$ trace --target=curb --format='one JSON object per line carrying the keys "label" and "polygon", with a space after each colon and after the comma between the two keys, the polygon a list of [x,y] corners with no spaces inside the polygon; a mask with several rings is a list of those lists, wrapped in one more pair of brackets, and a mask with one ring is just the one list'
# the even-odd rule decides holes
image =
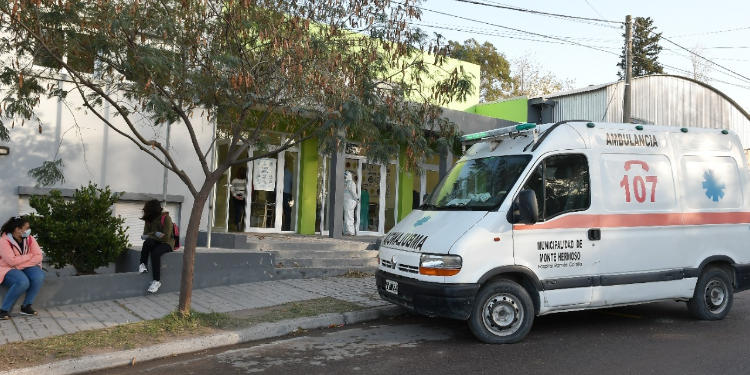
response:
{"label": "curb", "polygon": [[1,372],[0,375],[32,375],[45,374],[64,375],[99,370],[127,365],[137,362],[143,362],[155,359],[259,340],[283,336],[301,329],[316,329],[329,327],[333,325],[337,326],[354,324],[385,317],[399,316],[405,311],[397,306],[384,306],[357,311],[342,313],[329,313],[316,316],[284,320],[272,323],[263,323],[236,331],[229,331],[200,337],[196,337],[128,350],[87,356],[48,363],[32,367],[17,369]]}

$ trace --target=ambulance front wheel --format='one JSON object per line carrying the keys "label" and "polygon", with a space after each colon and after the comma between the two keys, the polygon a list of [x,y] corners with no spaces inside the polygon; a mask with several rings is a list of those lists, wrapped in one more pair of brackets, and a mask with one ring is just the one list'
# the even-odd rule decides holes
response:
{"label": "ambulance front wheel", "polygon": [[687,303],[688,309],[691,315],[696,318],[702,320],[720,320],[724,318],[730,310],[733,303],[733,289],[729,274],[723,269],[716,267],[712,267],[706,269],[700,276],[696,285],[693,297]]}
{"label": "ambulance front wheel", "polygon": [[488,283],[480,289],[476,297],[472,312],[468,322],[469,327],[476,338],[486,343],[497,344],[515,343],[523,339],[531,329],[535,314],[533,302],[527,291],[519,284],[510,280],[503,279]]}

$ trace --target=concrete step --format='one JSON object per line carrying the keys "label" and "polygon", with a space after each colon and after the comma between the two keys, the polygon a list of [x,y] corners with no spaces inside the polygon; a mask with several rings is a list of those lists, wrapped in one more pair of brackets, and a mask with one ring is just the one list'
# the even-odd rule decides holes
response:
{"label": "concrete step", "polygon": [[378,254],[377,250],[362,250],[356,251],[340,250],[334,251],[312,250],[302,251],[304,250],[276,250],[268,252],[273,254],[277,260],[307,258],[330,259],[371,258],[375,258]]}
{"label": "concrete step", "polygon": [[378,267],[346,267],[338,268],[332,267],[326,268],[304,267],[292,267],[290,268],[277,268],[273,276],[273,279],[298,279],[303,278],[326,277],[343,276],[348,275],[359,276],[365,273],[368,274],[374,274]]}
{"label": "concrete step", "polygon": [[[230,249],[239,249],[260,251],[277,250],[339,250],[350,251],[372,249],[377,249],[377,245],[379,240],[377,237],[334,239],[317,236],[289,235],[277,234],[238,233],[212,233],[212,247]],[[207,234],[199,231],[198,246],[206,246]]]}
{"label": "concrete step", "polygon": [[283,250],[290,251],[313,251],[317,250],[340,251],[358,251],[376,249],[374,243],[361,242],[355,241],[327,242],[319,242],[315,241],[303,242],[261,241],[254,241],[248,238],[248,242],[242,247],[249,250],[264,251],[279,251]]}
{"label": "concrete step", "polygon": [[296,258],[283,260],[276,259],[275,264],[276,268],[302,267],[321,268],[336,268],[359,267],[377,267],[377,258],[352,258],[348,259],[332,258]]}

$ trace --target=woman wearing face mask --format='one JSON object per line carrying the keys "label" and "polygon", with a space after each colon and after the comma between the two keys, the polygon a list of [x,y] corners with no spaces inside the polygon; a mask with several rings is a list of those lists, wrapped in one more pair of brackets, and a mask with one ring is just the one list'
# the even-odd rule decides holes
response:
{"label": "woman wearing face mask", "polygon": [[36,240],[30,235],[31,231],[28,220],[19,216],[11,218],[2,225],[0,239],[0,283],[8,288],[0,308],[0,319],[5,320],[10,318],[9,313],[19,297],[25,293],[25,297],[20,311],[21,315],[37,315],[37,313],[31,306],[44,281],[45,276],[41,267],[42,259],[42,253]]}

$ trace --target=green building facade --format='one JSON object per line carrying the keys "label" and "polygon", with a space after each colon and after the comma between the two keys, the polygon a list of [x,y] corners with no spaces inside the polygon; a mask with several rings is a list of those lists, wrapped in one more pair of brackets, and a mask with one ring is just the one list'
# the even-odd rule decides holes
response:
{"label": "green building facade", "polygon": [[[452,155],[437,156],[420,164],[419,172],[406,169],[405,148],[387,164],[371,163],[361,152],[355,140],[346,144],[342,152],[332,157],[320,154],[318,139],[309,139],[271,158],[258,159],[244,166],[233,167],[217,184],[212,216],[212,229],[216,232],[268,232],[334,235],[330,230],[333,221],[335,232],[340,232],[334,221],[342,219],[336,215],[341,206],[343,183],[331,185],[331,179],[343,180],[343,174],[348,170],[356,179],[356,188],[360,201],[355,211],[357,235],[382,235],[419,205],[439,182],[440,177],[453,164]],[[478,104],[478,93],[463,101],[447,104],[444,110],[463,133],[494,128],[507,123],[525,122],[527,115],[527,98],[516,98],[500,102]],[[479,86],[479,66],[452,59],[449,64],[453,66],[463,65],[463,69],[475,77],[475,87]],[[226,150],[220,145],[217,149],[220,163]],[[277,135],[279,144],[284,141],[284,134]],[[235,198],[244,195],[241,200]]]}

